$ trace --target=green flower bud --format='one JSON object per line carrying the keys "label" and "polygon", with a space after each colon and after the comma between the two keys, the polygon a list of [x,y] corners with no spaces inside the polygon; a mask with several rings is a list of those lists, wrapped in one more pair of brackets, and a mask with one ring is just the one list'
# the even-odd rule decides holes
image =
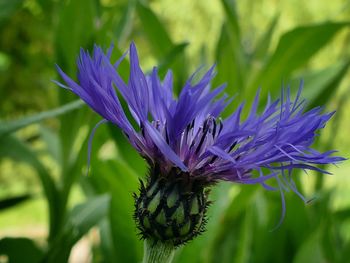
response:
{"label": "green flower bud", "polygon": [[207,199],[207,193],[204,188],[203,184],[194,180],[186,174],[180,172],[172,171],[167,176],[163,176],[153,169],[149,177],[146,185],[141,181],[140,193],[139,196],[135,195],[135,212],[134,216],[139,229],[143,238],[147,239],[151,239],[155,241],[168,242],[176,246],[180,245],[192,239],[199,234],[204,231],[204,227],[206,222],[205,215],[209,202]]}

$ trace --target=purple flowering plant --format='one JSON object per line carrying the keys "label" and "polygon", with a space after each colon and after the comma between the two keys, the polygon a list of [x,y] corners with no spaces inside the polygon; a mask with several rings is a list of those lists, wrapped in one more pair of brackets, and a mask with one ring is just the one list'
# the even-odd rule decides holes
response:
{"label": "purple flowering plant", "polygon": [[[322,173],[330,173],[316,166],[320,164],[337,164],[345,158],[331,155],[336,151],[319,152],[311,147],[319,131],[323,128],[335,112],[323,113],[321,106],[306,111],[306,101],[301,98],[302,83],[293,101],[289,89],[282,93],[281,97],[274,101],[269,98],[263,110],[258,113],[259,95],[258,91],[247,117],[242,120],[243,103],[227,118],[221,120],[220,115],[231,100],[224,92],[225,84],[212,89],[211,82],[215,75],[215,66],[211,67],[198,81],[194,82],[195,73],[185,83],[178,97],[174,96],[172,71],[168,71],[165,77],[161,81],[155,66],[150,74],[145,74],[140,67],[136,46],[132,43],[129,50],[130,62],[130,74],[127,84],[119,74],[117,69],[126,54],[114,63],[111,59],[112,47],[105,53],[100,47],[95,46],[92,55],[82,49],[77,63],[78,69],[78,83],[75,82],[57,66],[57,70],[66,84],[57,83],[62,87],[71,90],[103,118],[102,122],[109,122],[119,126],[131,144],[148,163],[149,171],[147,182],[140,182],[140,192],[135,195],[135,220],[143,238],[155,244],[176,247],[187,242],[203,232],[206,221],[205,215],[208,205],[208,189],[220,180],[243,184],[259,184],[268,190],[279,190],[282,198],[282,216],[285,212],[284,190],[290,189],[306,201],[296,188],[291,174],[294,169],[312,170]],[[129,108],[124,110],[120,101],[121,96]],[[126,110],[132,114],[133,122],[127,118]],[[268,182],[275,179],[274,187]]]}

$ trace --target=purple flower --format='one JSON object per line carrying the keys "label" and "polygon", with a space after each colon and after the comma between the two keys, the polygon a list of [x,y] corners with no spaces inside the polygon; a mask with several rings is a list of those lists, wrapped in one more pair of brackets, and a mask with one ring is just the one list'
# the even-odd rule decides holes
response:
{"label": "purple flower", "polygon": [[[334,113],[323,113],[320,107],[307,111],[305,101],[300,98],[301,88],[293,102],[289,90],[274,102],[269,99],[263,111],[258,114],[259,91],[256,96],[247,118],[242,121],[243,102],[228,118],[221,120],[220,114],[230,102],[225,95],[220,95],[224,89],[225,85],[212,89],[211,82],[214,76],[214,67],[210,68],[198,82],[194,83],[193,79],[195,74],[190,77],[177,98],[173,94],[173,77],[170,70],[163,80],[159,79],[156,66],[150,75],[145,75],[140,67],[135,45],[131,43],[130,48],[130,75],[127,83],[122,79],[117,70],[124,56],[115,63],[110,62],[112,46],[105,55],[101,47],[95,46],[92,56],[82,49],[78,61],[78,85],[57,66],[59,73],[67,85],[59,84],[71,90],[106,120],[118,126],[125,134],[131,144],[147,161],[151,167],[157,167],[161,175],[165,176],[176,171],[176,176],[183,177],[209,185],[221,180],[245,184],[260,184],[268,190],[276,189],[266,184],[269,179],[276,179],[283,198],[283,189],[291,189],[299,194],[291,177],[292,169],[314,170],[323,173],[330,173],[317,167],[316,164],[336,164],[345,158],[332,156],[335,151],[319,152],[310,147],[315,138]],[[119,97],[124,99],[133,118],[137,125],[136,129],[128,119],[121,105]]]}

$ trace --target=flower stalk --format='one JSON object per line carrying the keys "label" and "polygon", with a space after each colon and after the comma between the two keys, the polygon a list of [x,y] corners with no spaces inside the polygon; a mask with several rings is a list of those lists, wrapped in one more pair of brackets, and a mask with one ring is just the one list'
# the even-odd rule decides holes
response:
{"label": "flower stalk", "polygon": [[149,239],[145,239],[144,244],[144,254],[143,263],[171,263],[173,259],[175,251],[175,247],[171,244],[170,243],[156,242]]}

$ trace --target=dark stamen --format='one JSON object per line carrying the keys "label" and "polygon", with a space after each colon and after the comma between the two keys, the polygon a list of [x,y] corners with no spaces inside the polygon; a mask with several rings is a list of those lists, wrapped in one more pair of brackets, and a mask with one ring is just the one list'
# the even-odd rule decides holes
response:
{"label": "dark stamen", "polygon": [[213,122],[213,134],[212,132],[213,138],[214,138],[216,134],[216,130],[217,126],[216,121],[215,119]]}
{"label": "dark stamen", "polygon": [[167,144],[169,144],[170,141],[169,138],[167,127],[165,127],[165,136]]}
{"label": "dark stamen", "polygon": [[143,123],[141,123],[140,128],[142,136],[145,137],[145,132]]}
{"label": "dark stamen", "polygon": [[155,120],[155,127],[158,131],[159,130],[160,122],[158,119],[156,122]]}
{"label": "dark stamen", "polygon": [[199,143],[195,151],[196,155],[198,153],[202,146],[204,142],[206,136],[209,129],[208,130],[209,126],[207,125],[208,121],[208,118],[204,123],[203,132]]}
{"label": "dark stamen", "polygon": [[214,156],[213,156],[209,162],[210,163],[212,163],[218,159],[218,156],[216,155]]}
{"label": "dark stamen", "polygon": [[194,126],[195,119],[194,121],[194,118],[190,124],[190,128],[191,130]]}
{"label": "dark stamen", "polygon": [[235,141],[230,147],[228,152],[230,153],[234,148],[237,144],[237,141]]}
{"label": "dark stamen", "polygon": [[218,135],[220,134],[223,128],[223,124],[221,118],[219,118],[219,127],[220,125]]}

